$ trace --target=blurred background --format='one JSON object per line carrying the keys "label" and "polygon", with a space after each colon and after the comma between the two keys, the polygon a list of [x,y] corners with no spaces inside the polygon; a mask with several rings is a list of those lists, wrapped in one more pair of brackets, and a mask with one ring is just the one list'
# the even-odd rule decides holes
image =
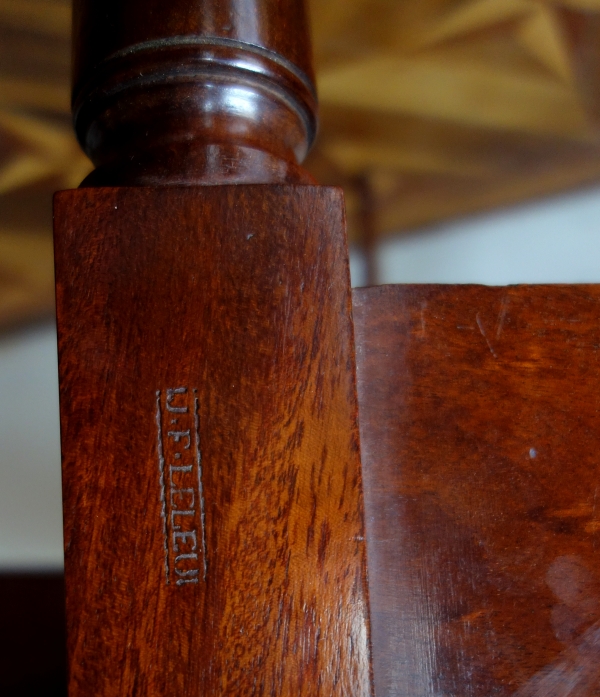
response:
{"label": "blurred background", "polygon": [[[313,0],[311,9],[321,111],[321,132],[306,165],[321,183],[342,186],[346,192],[353,285],[408,282],[490,283],[600,282],[600,0]],[[62,654],[62,555],[57,374],[54,324],[51,196],[56,189],[75,187],[92,168],[71,133],[69,106],[70,3],[65,0],[0,0],[0,598],[0,681],[3,695],[64,694]],[[33,667],[22,656],[31,655],[33,641],[47,659]]]}

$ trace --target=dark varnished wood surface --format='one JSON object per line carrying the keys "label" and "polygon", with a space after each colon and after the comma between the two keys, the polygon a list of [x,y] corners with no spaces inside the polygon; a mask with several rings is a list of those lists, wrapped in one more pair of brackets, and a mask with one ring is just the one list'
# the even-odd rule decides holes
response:
{"label": "dark varnished wood surface", "polygon": [[600,427],[600,286],[528,286],[501,288],[470,286],[391,286],[353,291],[368,547],[375,688],[378,697],[490,697],[591,697],[600,695],[600,465],[598,450]]}
{"label": "dark varnished wood surface", "polygon": [[282,182],[314,183],[309,174],[299,166],[316,134],[316,100],[308,24],[304,1],[282,2],[270,0],[74,0],[73,108],[75,128],[81,145],[98,168],[86,179],[85,186],[173,185]]}
{"label": "dark varnished wood surface", "polygon": [[169,36],[201,35],[243,42],[275,53],[296,66],[310,79],[314,80],[309,30],[304,0],[296,0],[283,3],[275,0],[176,0],[166,3],[162,0],[118,0],[76,0],[74,5],[75,19],[75,68],[74,83],[79,86],[89,71],[93,71],[102,60],[127,47]]}
{"label": "dark varnished wood surface", "polygon": [[64,580],[61,573],[8,573],[4,571],[0,576],[0,694],[4,697],[66,697],[66,668],[64,602]]}
{"label": "dark varnished wood surface", "polygon": [[[150,189],[81,189],[56,195],[55,220],[63,466],[70,697],[274,696],[370,695],[365,557],[348,273],[341,195],[338,190],[317,187],[223,186]],[[200,483],[169,483],[169,473],[174,465],[191,466]],[[197,397],[199,453],[195,452],[193,390]],[[175,504],[192,511],[188,518],[173,513]],[[196,536],[174,539],[187,524]],[[190,437],[168,432],[171,428],[191,429]],[[177,551],[198,556],[176,560]],[[187,388],[168,397],[166,389]]]}

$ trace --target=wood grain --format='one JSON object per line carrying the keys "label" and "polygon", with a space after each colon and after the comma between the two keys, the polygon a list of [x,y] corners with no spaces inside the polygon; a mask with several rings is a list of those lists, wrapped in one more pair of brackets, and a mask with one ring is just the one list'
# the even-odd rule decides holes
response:
{"label": "wood grain", "polygon": [[[364,242],[364,219],[357,182],[368,180],[374,199],[373,229],[377,238],[463,216],[594,184],[600,180],[600,150],[597,137],[600,52],[600,4],[594,0],[509,0],[406,0],[394,3],[378,0],[309,0],[309,6],[321,100],[319,136],[304,166],[319,182],[345,187],[349,235],[357,243]],[[70,60],[71,4],[68,0],[0,0],[0,233],[50,231],[50,199],[54,190],[77,186],[92,168],[71,132],[69,73]],[[298,28],[307,24],[295,3],[271,3],[293,31],[279,33],[273,44],[274,33],[261,24],[212,27],[220,38],[255,42],[281,53],[311,79],[311,70]],[[300,173],[280,160],[245,151],[246,173],[259,164],[263,177],[286,178]],[[139,44],[158,36],[141,32],[151,20],[150,9],[160,15],[180,3],[146,3],[126,35]],[[201,14],[194,16],[189,3],[176,31],[196,33],[202,26]],[[206,163],[196,150],[185,154],[191,166],[185,177],[190,181]],[[97,4],[113,17],[127,10],[125,0]],[[88,58],[110,31],[94,31],[87,45]],[[13,305],[14,287],[2,280],[0,301]],[[17,321],[30,320],[33,314],[27,304],[19,305]],[[211,3],[213,19],[223,16],[226,3]],[[49,289],[40,303],[48,314],[54,301]],[[243,153],[230,147],[225,152],[213,147],[211,153],[239,157]],[[121,50],[126,34],[109,37],[115,50]],[[367,106],[355,106],[370,93]]]}
{"label": "wood grain", "polygon": [[45,233],[25,235],[19,232],[6,233],[0,229],[0,328],[6,330],[28,321],[38,321],[53,313],[54,309],[53,294],[54,282],[52,256],[52,240]]}
{"label": "wood grain", "polygon": [[594,697],[600,694],[600,465],[597,454],[600,425],[600,286],[521,286],[502,288],[475,286],[391,286],[353,291],[358,383],[368,545],[375,689],[378,697],[490,697]]}
{"label": "wood grain", "polygon": [[348,272],[341,192],[321,187],[268,186],[248,186],[82,189],[56,195],[55,220],[63,466],[70,697],[240,695],[364,696],[370,694],[366,572]]}

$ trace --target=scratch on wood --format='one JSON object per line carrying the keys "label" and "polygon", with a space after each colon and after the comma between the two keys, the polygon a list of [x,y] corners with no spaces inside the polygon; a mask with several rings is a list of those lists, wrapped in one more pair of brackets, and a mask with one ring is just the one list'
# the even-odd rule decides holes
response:
{"label": "scratch on wood", "polygon": [[506,295],[504,295],[501,305],[501,309],[498,318],[497,322],[496,335],[496,339],[499,338],[502,332],[504,323],[508,309],[509,301],[509,297]]}
{"label": "scratch on wood", "polygon": [[421,304],[420,311],[421,334],[424,337],[426,333],[426,325],[425,312],[427,308],[427,301],[423,301]]}
{"label": "scratch on wood", "polygon": [[498,357],[491,344],[486,334],[478,312],[476,315],[476,321],[482,335],[486,342],[488,347],[494,358]]}

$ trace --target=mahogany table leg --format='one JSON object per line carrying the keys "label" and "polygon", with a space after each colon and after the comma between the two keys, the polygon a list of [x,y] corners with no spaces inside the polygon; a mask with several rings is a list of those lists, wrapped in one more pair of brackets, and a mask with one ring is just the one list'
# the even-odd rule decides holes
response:
{"label": "mahogany table leg", "polygon": [[300,164],[316,132],[316,105],[304,3],[269,0],[75,0],[74,107],[77,136],[97,167],[79,190],[59,193],[55,200],[55,225],[65,532],[70,697],[362,696],[371,694],[366,566],[349,280],[342,196],[337,190],[315,186]]}
{"label": "mahogany table leg", "polygon": [[333,188],[264,186],[88,189],[59,193],[56,202],[56,254],[64,494],[70,697],[144,695],[369,695],[369,663],[365,555],[347,258],[340,191]]}

